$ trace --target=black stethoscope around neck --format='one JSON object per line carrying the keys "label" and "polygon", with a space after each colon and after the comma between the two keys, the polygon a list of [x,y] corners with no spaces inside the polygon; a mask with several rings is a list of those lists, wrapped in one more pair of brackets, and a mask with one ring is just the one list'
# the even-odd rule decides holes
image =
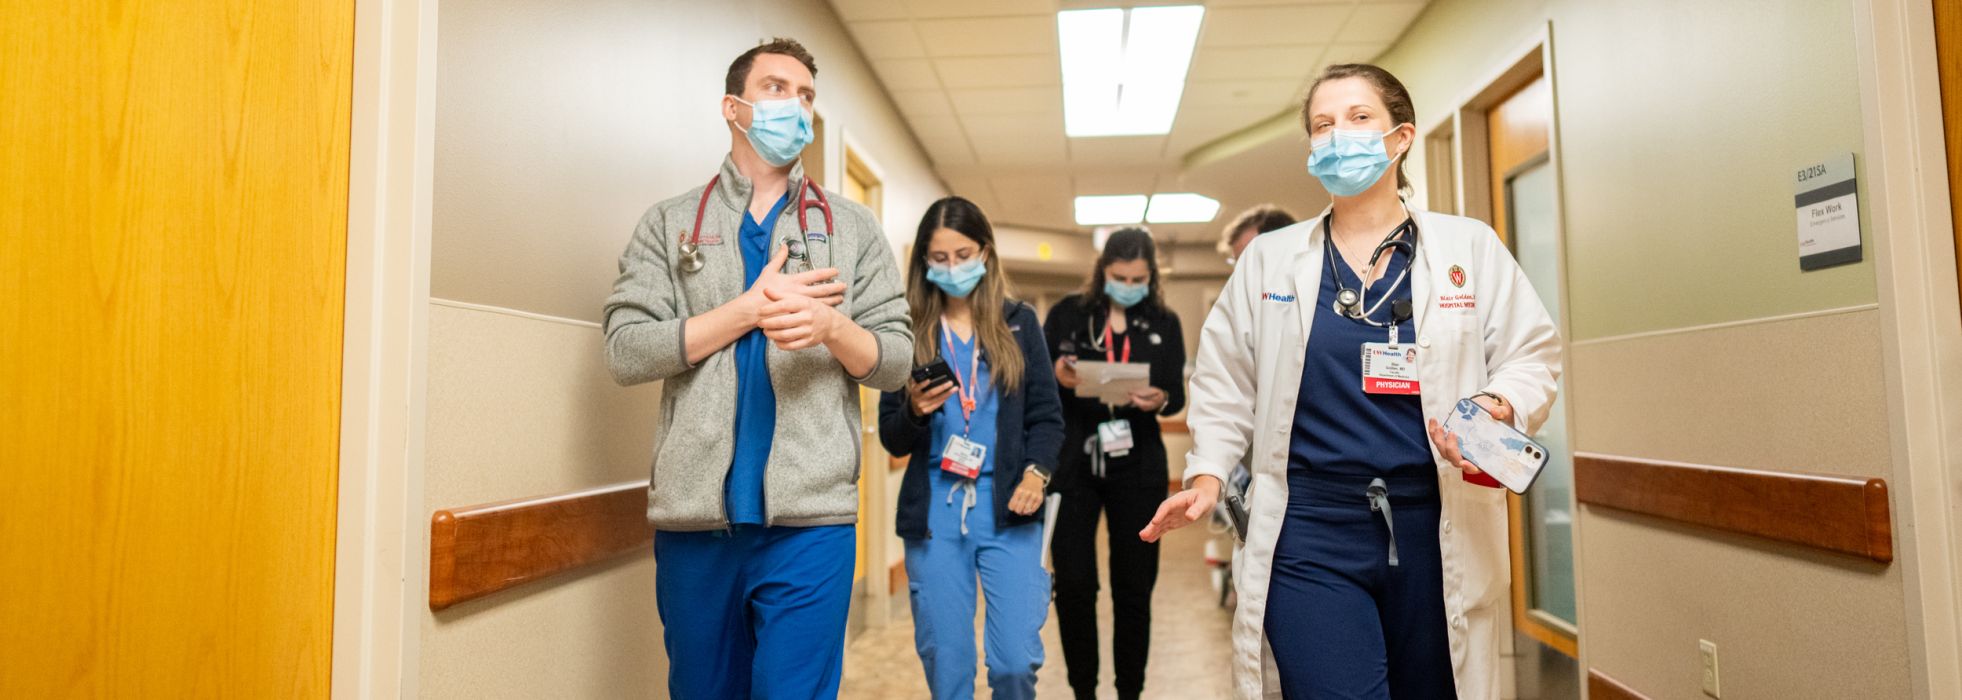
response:
{"label": "black stethoscope around neck", "polygon": [[1365,276],[1372,272],[1385,252],[1403,251],[1408,261],[1383,296],[1373,305],[1367,304],[1366,295],[1368,280],[1363,276],[1359,276],[1360,288],[1352,289],[1347,287],[1336,264],[1331,224],[1332,214],[1322,217],[1326,263],[1338,289],[1332,308],[1340,315],[1376,327],[1393,326],[1412,317],[1411,303],[1405,299],[1392,303],[1391,320],[1387,323],[1377,321],[1373,318],[1383,305],[1394,297],[1396,289],[1405,282],[1415,261],[1418,231],[1413,217],[1408,217],[1380,241],[1369,258],[1364,271]]}
{"label": "black stethoscope around neck", "polygon": [[[808,225],[807,211],[814,206],[820,210],[825,224],[824,231],[825,235],[835,235],[835,224],[831,207],[823,190],[808,177],[803,177],[795,194],[798,201],[798,220],[801,237],[786,242],[790,249],[789,258],[808,269],[810,263],[804,242],[813,236]],[[705,267],[700,245],[702,226],[706,206],[720,179],[719,173],[709,181],[698,204],[694,227],[679,243],[680,268],[683,272],[691,274],[697,273]],[[816,193],[814,198],[807,197],[807,193]]]}

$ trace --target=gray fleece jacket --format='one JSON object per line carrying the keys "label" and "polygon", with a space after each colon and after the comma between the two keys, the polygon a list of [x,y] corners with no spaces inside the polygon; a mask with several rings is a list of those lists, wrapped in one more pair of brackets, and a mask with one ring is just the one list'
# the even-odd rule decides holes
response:
{"label": "gray fleece jacket", "polygon": [[[655,527],[682,532],[728,528],[724,486],[733,461],[737,377],[733,343],[691,367],[685,355],[684,321],[730,301],[744,291],[744,270],[737,238],[753,185],[725,158],[718,184],[707,200],[701,234],[702,271],[681,272],[678,245],[693,227],[703,187],[654,205],[642,216],[619,263],[621,273],[603,312],[609,370],[621,386],[664,380],[649,494],[648,518]],[[883,391],[898,391],[910,376],[912,341],[902,279],[885,236],[869,209],[827,190],[837,229],[829,232],[816,205],[807,212],[810,233],[806,246],[812,268],[835,267],[848,288],[840,311],[876,336],[880,356],[869,377],[853,378],[824,346],[788,353],[770,344],[766,360],[777,403],[777,421],[763,487],[768,526],[814,526],[855,523],[861,426],[857,384]],[[774,225],[774,240],[801,237],[795,201],[786,206]],[[803,175],[801,160],[790,172],[793,194]]]}

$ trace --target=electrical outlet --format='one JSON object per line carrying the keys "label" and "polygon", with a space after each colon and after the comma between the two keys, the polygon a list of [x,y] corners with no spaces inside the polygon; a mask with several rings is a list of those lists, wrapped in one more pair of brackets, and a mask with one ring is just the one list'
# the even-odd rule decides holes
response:
{"label": "electrical outlet", "polygon": [[1718,653],[1717,645],[1713,642],[1708,640],[1699,640],[1702,664],[1702,689],[1704,694],[1711,698],[1720,698],[1720,683]]}

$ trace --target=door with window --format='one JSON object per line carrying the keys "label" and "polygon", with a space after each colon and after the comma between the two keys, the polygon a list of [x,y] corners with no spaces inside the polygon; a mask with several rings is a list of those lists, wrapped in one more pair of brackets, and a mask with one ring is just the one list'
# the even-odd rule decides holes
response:
{"label": "door with window", "polygon": [[[1536,695],[1528,685],[1550,665],[1570,666],[1577,655],[1578,636],[1573,553],[1572,466],[1565,407],[1566,386],[1564,380],[1548,418],[1534,437],[1548,448],[1550,460],[1534,487],[1525,496],[1510,495],[1514,630],[1539,648],[1517,648],[1521,697]],[[1486,112],[1492,221],[1553,318],[1561,318],[1561,272],[1556,172],[1551,158],[1552,93],[1550,83],[1542,74],[1499,101]]]}

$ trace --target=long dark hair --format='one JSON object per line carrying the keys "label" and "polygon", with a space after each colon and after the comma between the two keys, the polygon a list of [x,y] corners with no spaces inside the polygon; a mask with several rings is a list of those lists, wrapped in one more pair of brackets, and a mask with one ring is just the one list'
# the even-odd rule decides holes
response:
{"label": "long dark hair", "polygon": [[1111,264],[1141,259],[1146,260],[1149,271],[1149,295],[1138,305],[1156,311],[1165,309],[1162,295],[1160,271],[1156,260],[1154,239],[1146,229],[1139,227],[1129,227],[1110,233],[1083,292],[1086,305],[1091,309],[1108,308],[1110,300],[1104,289],[1107,277],[1106,270]]}
{"label": "long dark hair", "polygon": [[973,292],[967,297],[976,337],[991,366],[994,383],[1005,394],[1013,393],[1020,385],[1025,370],[1025,359],[1003,315],[1005,302],[1010,292],[1010,285],[1000,261],[991,224],[977,204],[958,196],[950,196],[934,202],[921,218],[908,265],[908,282],[906,294],[914,338],[914,361],[916,366],[930,363],[940,355],[941,338],[938,327],[945,305],[945,293],[925,278],[928,268],[928,248],[935,233],[942,229],[952,230],[974,241],[980,246],[986,272]]}

